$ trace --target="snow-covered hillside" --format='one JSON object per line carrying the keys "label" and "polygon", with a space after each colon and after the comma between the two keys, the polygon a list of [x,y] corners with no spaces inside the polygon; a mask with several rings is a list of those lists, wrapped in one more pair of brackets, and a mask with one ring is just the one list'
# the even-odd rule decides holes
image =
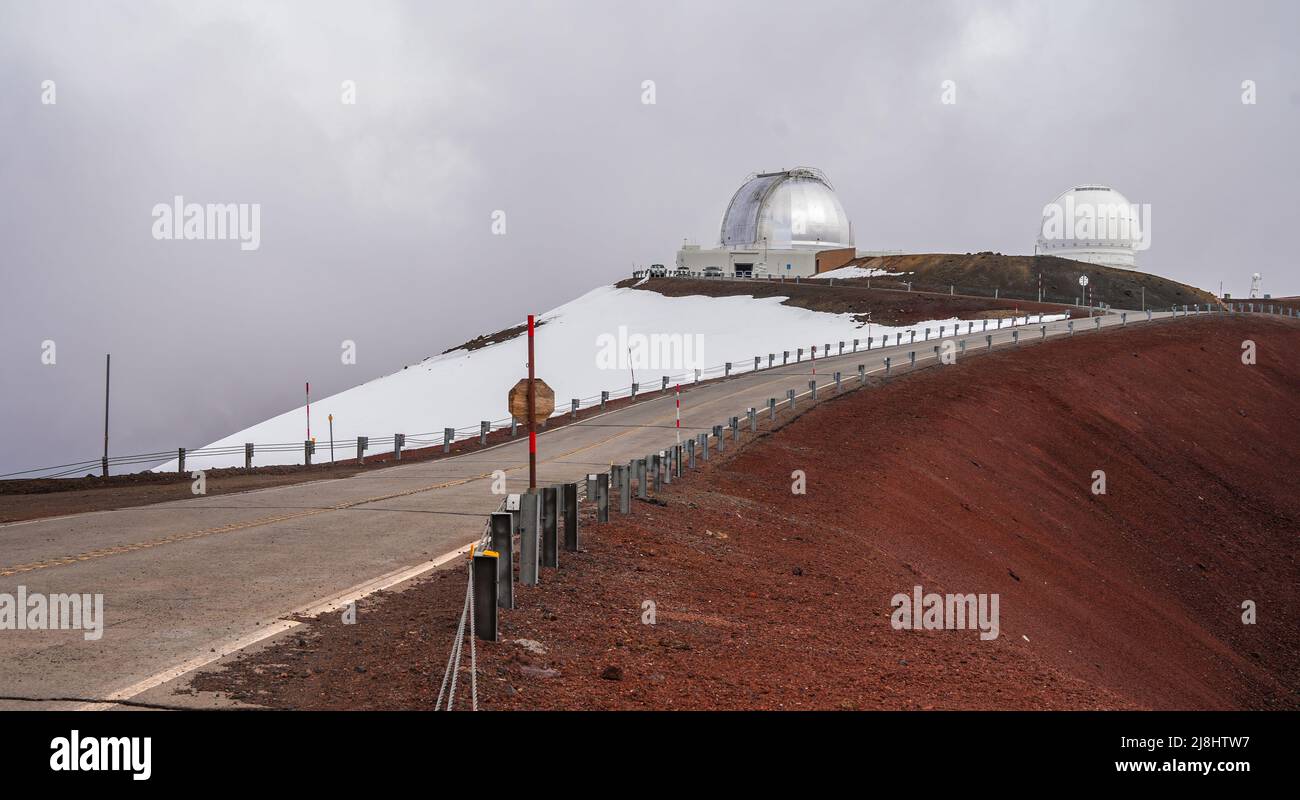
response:
{"label": "snow-covered hillside", "polygon": [[[881,335],[915,330],[919,342],[926,327],[952,326],[957,319],[938,319],[900,328],[856,323],[852,315],[818,312],[782,305],[783,297],[666,297],[653,291],[603,286],[542,315],[536,335],[537,374],[556,391],[556,413],[568,413],[571,398],[582,398],[584,408],[597,404],[602,390],[626,397],[634,370],[642,392],[659,388],[664,374],[674,383],[690,383],[699,365],[704,379],[721,376],[724,362],[733,362],[733,374],[753,369],[753,357],[775,353],[779,364],[781,352],[861,339],[863,348],[869,335],[879,344]],[[332,413],[337,458],[354,457],[356,436],[371,436],[369,456],[392,451],[391,435],[405,433],[407,449],[441,443],[443,428],[458,427],[458,439],[478,434],[480,419],[508,426],[507,391],[526,374],[526,334],[470,351],[464,349],[429,358],[395,373],[312,402],[313,431],[317,438],[316,464],[329,459],[324,420]],[[257,444],[254,466],[303,463],[301,440],[306,412],[301,406],[213,443],[202,450],[221,449],[220,454],[189,453],[186,470],[244,465],[243,443]],[[700,346],[690,349],[698,363],[638,364],[637,336],[679,336]],[[631,362],[618,363],[616,350],[633,349]],[[285,444],[278,452],[261,446],[274,443]],[[175,470],[175,460],[157,469]]]}

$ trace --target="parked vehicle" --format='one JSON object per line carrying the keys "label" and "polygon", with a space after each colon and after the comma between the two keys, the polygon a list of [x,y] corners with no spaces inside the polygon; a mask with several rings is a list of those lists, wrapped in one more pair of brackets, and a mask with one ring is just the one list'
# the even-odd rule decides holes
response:
{"label": "parked vehicle", "polygon": [[704,277],[722,277],[723,273],[721,267],[711,266],[704,268],[703,273],[702,273]]}

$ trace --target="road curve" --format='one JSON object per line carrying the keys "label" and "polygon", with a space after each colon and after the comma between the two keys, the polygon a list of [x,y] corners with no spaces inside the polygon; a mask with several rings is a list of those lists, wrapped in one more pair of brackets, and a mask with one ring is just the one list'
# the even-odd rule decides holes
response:
{"label": "road curve", "polygon": [[[0,526],[0,593],[102,593],[105,625],[100,640],[87,641],[80,631],[0,630],[0,709],[82,706],[91,701],[125,701],[209,661],[293,625],[283,617],[306,610],[321,610],[425,571],[480,536],[487,516],[501,501],[491,490],[491,473],[504,469],[510,492],[527,487],[527,444],[522,439],[456,457],[390,467],[345,478]],[[655,398],[554,429],[539,436],[538,482],[570,481],[663,448],[675,442],[673,396]],[[807,360],[682,390],[682,436],[703,432],[750,407],[765,409],[768,397],[782,399],[794,388],[805,405],[812,365]],[[935,340],[816,360],[819,391],[828,393],[833,371],[842,371],[847,386],[855,386],[858,363],[879,375],[887,355],[898,369],[915,349],[918,364],[935,358]],[[995,346],[1009,344],[1016,329],[1024,342],[1042,338],[1039,325],[990,332]],[[945,338],[966,341],[970,354],[986,349],[984,332]],[[1069,335],[1065,321],[1047,324],[1048,337]],[[1075,320],[1077,334],[1091,336],[1095,322]],[[1119,313],[1101,317],[1101,328],[1119,327]],[[1129,312],[1129,325],[1147,324],[1145,313]]]}

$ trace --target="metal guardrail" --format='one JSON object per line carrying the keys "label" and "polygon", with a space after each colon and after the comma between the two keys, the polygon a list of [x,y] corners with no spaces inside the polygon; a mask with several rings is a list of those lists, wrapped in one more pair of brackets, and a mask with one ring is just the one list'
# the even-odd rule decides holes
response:
{"label": "metal guardrail", "polygon": [[[184,460],[191,458],[246,454],[246,467],[258,453],[305,453],[306,442],[279,442],[275,443],[252,443],[112,456],[106,460],[99,458],[2,474],[0,479],[60,478],[113,467],[162,463],[174,459],[178,461],[178,472],[183,472]],[[705,381],[741,375],[802,362],[801,350],[783,351],[797,353],[795,361],[771,359],[767,367],[762,366],[762,355],[742,358],[700,369],[661,376],[660,385],[644,387],[632,384],[577,400],[576,410],[588,410],[625,397],[635,398],[638,393],[654,394],[665,391],[672,385]],[[424,449],[440,446],[447,447],[456,442],[484,436],[483,423],[487,422],[487,433],[509,429],[516,435],[518,429],[511,417],[434,432],[364,437],[362,452],[344,459],[362,458],[371,447],[377,448],[376,455],[395,452],[397,437],[402,436],[404,449]],[[1288,317],[1300,317],[1298,309],[1275,303],[1234,301],[1223,303],[1220,309],[1237,313],[1259,313]],[[1199,305],[1174,307],[1169,311],[1200,314],[1210,311],[1208,304],[1204,309]],[[1011,318],[1012,322],[1025,319],[1018,325],[1039,324],[1044,313]],[[864,351],[900,345],[890,345],[869,336]],[[351,451],[356,446],[350,438],[335,441],[335,447]],[[569,407],[552,415],[551,420],[573,414],[572,399]],[[830,354],[834,356],[859,352],[860,340],[853,340],[851,351]],[[1017,326],[1003,324],[1007,318],[996,319],[995,330]],[[931,337],[927,328],[920,342],[948,336]],[[986,331],[989,320],[985,320],[980,332]],[[324,448],[324,443],[316,442],[316,449]]]}
{"label": "metal guardrail", "polygon": [[[542,493],[556,490],[551,486],[520,494],[514,509],[504,513],[505,503],[490,517],[478,546],[492,545],[490,565],[471,564],[469,580],[479,588],[467,587],[467,598],[452,658],[457,659],[466,619],[470,618],[471,637],[489,640],[500,639],[499,610],[514,608],[515,559],[518,555],[520,583],[535,585],[547,574],[538,568],[559,567],[558,516],[554,507],[543,501]],[[784,399],[770,398],[763,412],[756,407],[744,408],[703,432],[677,439],[665,448],[622,464],[612,464],[607,472],[586,475],[586,487],[596,486],[595,496],[580,483],[560,484],[565,490],[596,504],[596,523],[607,522],[611,513],[630,514],[633,497],[646,500],[709,459],[710,449],[724,454],[728,438],[738,443],[745,427],[752,434],[759,433],[759,413],[766,413],[771,426],[776,425],[779,403],[792,414],[805,398],[818,403],[818,385],[814,379],[805,392],[789,388]],[[566,552],[578,551],[577,501],[564,507],[566,531],[572,529],[572,542],[566,534]],[[1241,311],[1235,308],[1203,309],[1195,306],[1170,309],[1167,319]],[[855,367],[859,387],[865,385],[868,374],[891,375],[891,356],[871,370],[864,362]],[[844,372],[835,371],[824,387],[838,395],[846,389]],[[1128,327],[1130,313],[1141,315],[1136,321],[1156,322],[1152,312],[1126,312],[1119,314],[1119,327]],[[967,334],[954,333],[941,339],[960,341],[960,352],[966,353]],[[1004,344],[1016,348],[1022,344],[1019,332],[1025,326],[1012,326],[1012,341]],[[1056,330],[1055,335],[1073,336],[1076,331],[1071,319],[1065,328]],[[496,537],[491,536],[494,517],[503,517]],[[450,659],[445,677],[457,673]],[[1096,317],[1092,330],[1100,330],[1102,317]],[[923,358],[939,358],[938,347]],[[475,630],[472,617],[475,613],[482,622]],[[993,348],[992,335],[985,335],[989,351]],[[1297,317],[1296,309],[1286,309],[1286,316]],[[1048,324],[1039,323],[1046,341]],[[911,366],[916,367],[916,351],[911,351]]]}

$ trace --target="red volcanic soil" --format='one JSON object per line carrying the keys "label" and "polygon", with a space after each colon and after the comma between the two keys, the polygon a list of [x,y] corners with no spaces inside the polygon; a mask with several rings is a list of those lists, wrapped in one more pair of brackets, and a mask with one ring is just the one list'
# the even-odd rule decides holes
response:
{"label": "red volcanic soil", "polygon": [[[1296,548],[1300,519],[1300,325],[1260,317],[1180,320],[996,351],[831,398],[727,452],[607,525],[596,525],[584,507],[582,553],[561,553],[561,569],[544,571],[540,587],[517,587],[517,609],[502,612],[502,641],[478,645],[480,706],[499,709],[881,709],[1300,708],[1300,576]],[[362,602],[356,625],[342,626],[336,614],[318,619],[301,635],[197,678],[193,686],[263,705],[304,708],[432,708],[465,591],[463,568]],[[974,630],[899,631],[890,626],[890,598],[917,585],[936,593],[996,593],[1000,599],[1000,636],[983,642]],[[1258,364],[1241,364],[1244,339],[1257,342]],[[791,494],[792,471],[806,471],[807,495]],[[1091,493],[1095,469],[1106,474],[1106,495]],[[1244,601],[1256,604],[1257,624],[1242,624]],[[656,624],[643,624],[644,602],[654,602]],[[518,639],[535,640],[546,652],[532,653]]]}

